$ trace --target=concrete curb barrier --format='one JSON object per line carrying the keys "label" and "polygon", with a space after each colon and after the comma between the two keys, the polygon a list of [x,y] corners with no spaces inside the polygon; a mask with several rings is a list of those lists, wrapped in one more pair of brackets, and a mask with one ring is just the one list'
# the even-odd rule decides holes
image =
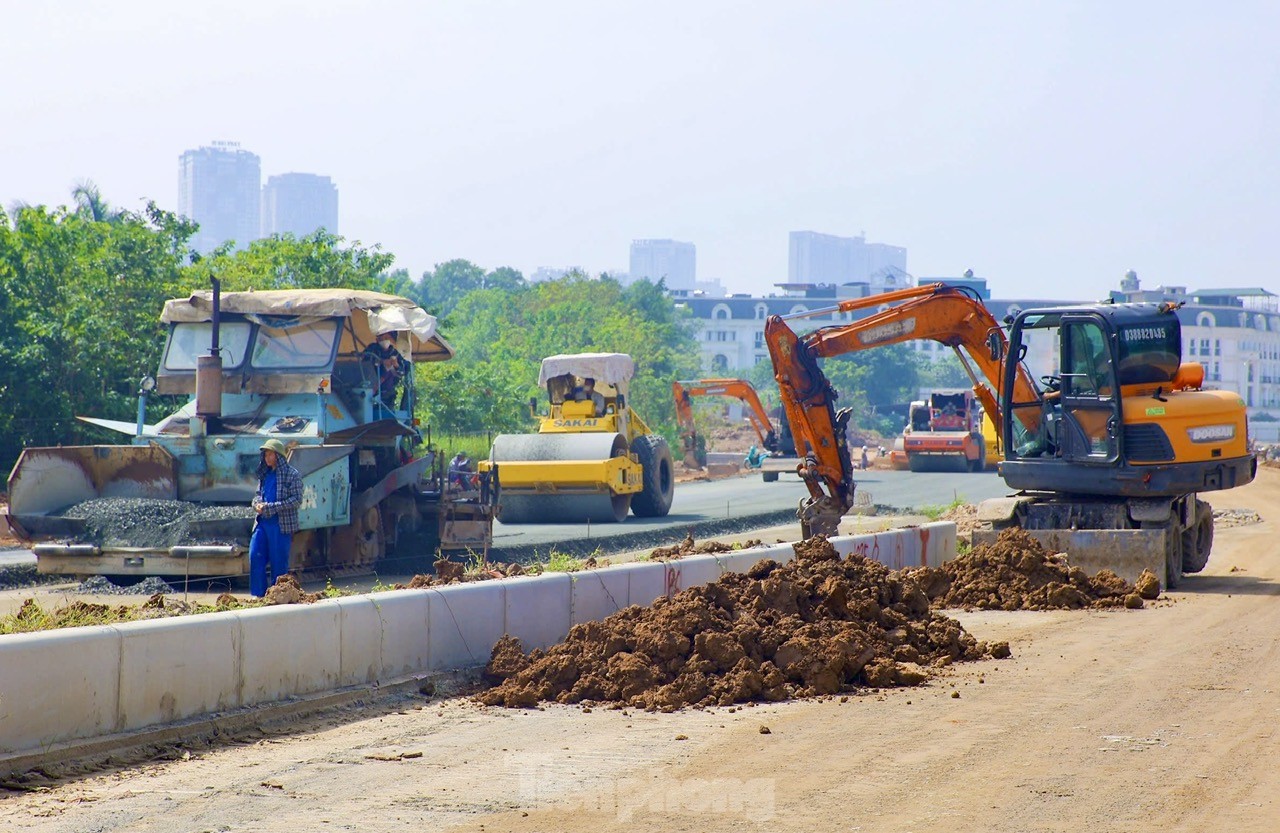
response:
{"label": "concrete curb barrier", "polygon": [[[239,616],[213,616],[198,629],[191,629],[181,618],[159,619],[116,628],[122,643],[118,671],[118,706],[113,725],[118,729],[166,723],[237,707],[241,704],[242,658],[242,629]],[[153,669],[165,669],[164,674],[156,674]]]}
{"label": "concrete curb barrier", "polygon": [[[131,732],[232,709],[287,700],[356,685],[387,682],[415,674],[483,666],[495,642],[506,632],[520,639],[527,648],[545,648],[563,639],[573,625],[603,618],[630,604],[649,605],[656,599],[716,580],[726,572],[743,572],[765,557],[785,564],[796,556],[791,543],[662,562],[629,563],[571,574],[547,574],[415,590],[390,591],[318,602],[104,626],[0,636],[0,756],[26,755],[78,740]],[[939,564],[955,555],[955,524],[934,523],[912,528],[831,539],[841,554],[859,553],[895,568]]]}
{"label": "concrete curb barrier", "polygon": [[570,573],[571,589],[570,620],[572,625],[599,620],[629,605],[629,591],[630,577],[628,572],[607,568]]}
{"label": "concrete curb barrier", "polygon": [[399,678],[431,668],[429,639],[425,638],[429,628],[429,591],[425,589],[376,592],[364,597],[375,607],[379,618],[379,661],[374,681]]}
{"label": "concrete curb barrier", "polygon": [[0,638],[0,752],[45,748],[60,742],[119,731],[118,721],[121,662],[121,636],[115,626],[95,626],[54,631],[10,635]]}

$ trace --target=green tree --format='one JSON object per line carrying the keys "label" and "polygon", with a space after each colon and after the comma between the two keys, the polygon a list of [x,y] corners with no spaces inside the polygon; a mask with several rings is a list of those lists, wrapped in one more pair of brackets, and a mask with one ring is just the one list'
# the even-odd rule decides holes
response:
{"label": "green tree", "polygon": [[384,291],[397,283],[387,273],[394,261],[394,256],[380,250],[379,246],[365,247],[358,241],[347,244],[343,238],[321,229],[302,237],[287,234],[256,240],[242,251],[231,251],[229,245],[224,245],[188,268],[185,273],[191,287],[208,288],[210,277],[219,277],[224,291],[280,289],[299,289],[335,287]]}
{"label": "green tree", "polygon": [[840,396],[836,407],[853,407],[855,425],[885,433],[897,433],[899,417],[885,415],[883,407],[911,401],[920,385],[920,373],[924,360],[908,344],[891,344],[827,359],[823,364],[823,371]]}
{"label": "green tree", "polygon": [[434,269],[424,272],[418,287],[418,293],[414,299],[424,308],[441,317],[447,316],[465,295],[475,290],[483,288],[483,281],[486,274],[482,268],[465,259],[455,259],[434,265]]}
{"label": "green tree", "polygon": [[194,226],[148,204],[146,213],[118,212],[107,220],[97,220],[90,211],[28,207],[0,225],[0,338],[0,462],[9,466],[23,446],[80,442],[97,431],[75,420],[75,414],[85,414],[127,419],[133,416],[137,381],[144,373],[153,372],[164,338],[158,315],[164,300],[182,288],[181,262]]}
{"label": "green tree", "polygon": [[122,216],[120,212],[113,210],[101,193],[97,185],[91,180],[86,179],[76,184],[71,191],[76,206],[77,213],[91,220],[99,222],[107,222],[117,220]]}
{"label": "green tree", "polygon": [[417,285],[406,268],[397,268],[383,275],[383,292],[413,299],[417,291]]}
{"label": "green tree", "polygon": [[522,273],[514,268],[505,266],[496,268],[488,273],[483,280],[481,288],[490,289],[497,289],[507,291],[515,291],[524,287],[526,282]]}
{"label": "green tree", "polygon": [[[671,381],[697,372],[696,345],[691,338],[689,323],[657,286],[644,281],[625,289],[612,279],[592,279],[581,273],[572,273],[560,279],[532,285],[518,284],[515,289],[477,288],[461,298],[444,321],[444,333],[457,350],[456,369],[430,368],[424,372],[424,386],[458,375],[483,379],[485,395],[495,398],[483,424],[472,417],[478,406],[423,405],[424,416],[443,432],[481,430],[487,425],[528,426],[527,399],[546,397],[536,384],[539,362],[548,355],[583,352],[620,352],[632,355],[638,370],[631,386],[631,401],[652,428],[674,436],[674,408],[670,394]],[[451,391],[463,386],[464,382],[451,383]]]}
{"label": "green tree", "polygon": [[924,362],[920,372],[919,385],[924,388],[935,390],[949,388],[970,388],[972,384],[959,359],[953,354],[946,354],[939,358]]}

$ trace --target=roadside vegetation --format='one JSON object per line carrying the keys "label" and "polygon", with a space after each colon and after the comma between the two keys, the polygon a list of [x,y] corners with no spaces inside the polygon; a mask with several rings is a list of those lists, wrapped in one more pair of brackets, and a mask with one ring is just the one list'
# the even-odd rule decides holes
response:
{"label": "roadside vegetation", "polygon": [[960,507],[968,505],[969,501],[961,496],[957,496],[949,504],[927,504],[916,507],[917,512],[933,521],[937,521],[950,512]]}
{"label": "roadside vegetation", "polygon": [[[631,399],[656,431],[676,440],[670,381],[697,373],[698,353],[688,312],[671,303],[661,285],[642,280],[625,287],[610,277],[571,273],[560,280],[531,284],[509,266],[487,271],[465,260],[449,260],[415,278],[395,265],[393,254],[321,231],[299,238],[287,235],[255,241],[239,252],[229,243],[202,259],[188,248],[197,225],[152,203],[137,211],[117,209],[90,182],[76,188],[73,205],[53,208],[18,204],[0,212],[0,471],[9,471],[23,447],[116,442],[119,436],[75,420],[78,414],[132,421],[136,416],[138,381],[155,370],[166,336],[158,317],[165,300],[210,287],[210,277],[220,277],[224,291],[333,287],[376,290],[409,297],[440,318],[441,333],[457,348],[456,360],[417,367],[421,390],[418,418],[433,430],[436,448],[450,455],[461,449],[478,458],[488,453],[487,435],[532,429],[528,398],[545,395],[537,387],[538,363],[548,354],[589,351],[627,352],[638,361]],[[154,395],[147,402],[150,422],[176,408],[172,397]]]}
{"label": "roadside vegetation", "polygon": [[[74,627],[118,624],[160,618],[203,614],[267,606],[269,601],[228,594],[221,595],[213,603],[184,601],[178,593],[158,593],[143,602],[132,604],[106,604],[77,600],[61,604],[41,603],[33,598],[26,599],[17,611],[0,617],[0,635],[25,633]],[[582,559],[552,548],[545,557],[525,566],[486,562],[481,553],[472,552],[458,565],[461,582],[481,581],[511,575],[539,575],[545,573],[568,573],[611,565],[600,550]],[[379,578],[367,589],[356,590],[335,585],[330,578],[324,588],[306,597],[308,602],[403,589],[408,585],[387,584]],[[60,577],[48,577],[57,582]]]}

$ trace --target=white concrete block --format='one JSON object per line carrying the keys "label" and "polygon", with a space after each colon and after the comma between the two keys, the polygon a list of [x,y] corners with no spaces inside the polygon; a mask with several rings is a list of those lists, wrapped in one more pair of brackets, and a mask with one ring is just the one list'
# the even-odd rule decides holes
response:
{"label": "white concrete block", "polygon": [[830,539],[833,545],[843,557],[855,554],[871,559],[894,569],[898,569],[905,565],[907,555],[901,531],[891,531],[878,533],[869,533]]}
{"label": "white concrete block", "polygon": [[121,639],[116,627],[100,626],[0,636],[0,752],[25,751],[76,738],[91,737],[116,731]]}
{"label": "white concrete block", "polygon": [[571,573],[571,624],[601,620],[629,605],[629,572],[620,566],[602,568]]}
{"label": "white concrete block", "polygon": [[429,650],[429,591],[425,589],[376,592],[365,597],[373,604],[378,613],[380,622],[380,645],[381,667],[378,673],[379,681],[430,671]]}
{"label": "white concrete block", "polygon": [[235,613],[226,612],[188,617],[177,617],[117,625],[121,640],[121,655],[118,673],[119,685],[118,730],[128,730],[172,722],[194,716],[239,707],[241,628]]}
{"label": "white concrete block", "polygon": [[670,595],[668,591],[666,565],[660,562],[640,562],[621,565],[627,572],[629,579],[629,604],[650,605],[659,597]]}
{"label": "white concrete block", "polygon": [[723,573],[721,562],[713,555],[698,555],[666,562],[668,572],[667,585],[681,591],[713,582],[719,579]]}
{"label": "white concrete block", "polygon": [[937,568],[945,562],[954,559],[957,555],[957,528],[955,522],[934,522],[921,526],[921,533],[923,537],[925,566]]}
{"label": "white concrete block", "polygon": [[340,645],[339,686],[345,686],[379,681],[383,664],[382,657],[383,626],[377,607],[367,596],[352,596],[316,603],[326,605],[336,605],[340,611]]}
{"label": "white concrete block", "polygon": [[521,640],[526,651],[535,648],[546,648],[563,640],[567,634],[571,623],[571,603],[572,581],[568,573],[555,573],[536,576],[521,576],[505,580],[505,633]]}
{"label": "white concrete block", "polygon": [[504,633],[505,623],[505,581],[495,580],[430,589],[428,621],[430,666],[432,670],[465,668],[484,665],[488,660],[493,646]]}
{"label": "white concrete block", "polygon": [[339,688],[341,656],[341,611],[337,604],[331,604],[282,605],[235,612],[241,627],[242,648],[240,701],[243,706],[279,700],[294,696]]}

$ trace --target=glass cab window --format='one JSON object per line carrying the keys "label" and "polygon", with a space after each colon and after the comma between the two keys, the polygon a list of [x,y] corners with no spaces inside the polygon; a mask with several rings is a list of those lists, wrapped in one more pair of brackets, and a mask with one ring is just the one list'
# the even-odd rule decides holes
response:
{"label": "glass cab window", "polygon": [[1176,316],[1170,315],[1157,323],[1146,322],[1119,328],[1118,336],[1118,368],[1121,385],[1154,384],[1170,384],[1176,375],[1181,362],[1180,348],[1181,342],[1180,324]]}
{"label": "glass cab window", "polygon": [[262,322],[258,326],[251,357],[252,365],[259,369],[307,369],[328,367],[332,362],[338,334],[338,320],[327,319],[308,323],[283,323],[273,324]]}
{"label": "glass cab window", "polygon": [[[212,340],[212,324],[208,322],[175,324],[172,329],[163,365],[166,370],[181,371],[195,371],[198,356],[208,355]],[[250,324],[244,321],[223,321],[220,326],[219,342],[224,368],[236,368],[243,364],[250,334]]]}
{"label": "glass cab window", "polygon": [[1070,323],[1061,330],[1063,366],[1061,389],[1064,396],[1103,397],[1113,395],[1115,386],[1106,335],[1095,321]]}
{"label": "glass cab window", "polygon": [[1119,406],[1115,370],[1107,334],[1095,319],[1069,322],[1062,330],[1062,354],[1064,367],[1060,413],[1053,412],[1059,420],[1057,442],[1060,455],[1071,459],[1105,461],[1114,460],[1118,454]]}
{"label": "glass cab window", "polygon": [[[1115,459],[1118,453],[1119,399],[1115,368],[1107,332],[1097,319],[1056,315],[1029,316],[1013,335],[1013,347],[1027,372],[1037,383],[1034,398],[1015,399],[1010,403],[1009,426],[1011,433],[1009,445],[1013,457],[1106,461]],[[1012,367],[1006,381],[1013,383]]]}

